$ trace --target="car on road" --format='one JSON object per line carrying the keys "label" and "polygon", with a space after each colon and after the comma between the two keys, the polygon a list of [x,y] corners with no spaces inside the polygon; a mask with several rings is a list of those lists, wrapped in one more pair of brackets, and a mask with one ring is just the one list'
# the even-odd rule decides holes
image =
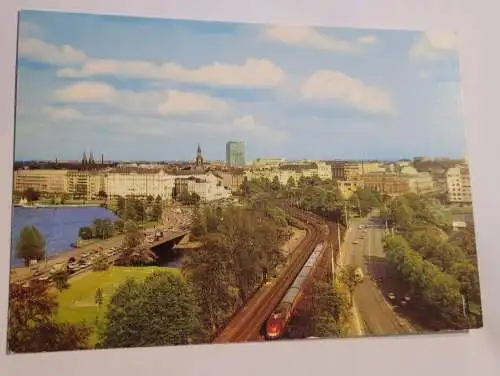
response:
{"label": "car on road", "polygon": [[40,270],[36,270],[33,274],[34,277],[39,277],[43,275],[43,272]]}
{"label": "car on road", "polygon": [[396,299],[396,297],[394,293],[393,292],[389,292],[388,295],[389,299],[394,300]]}
{"label": "car on road", "polygon": [[358,267],[357,269],[356,267],[355,273],[355,277],[357,281],[361,283],[363,281],[364,277],[363,273],[360,267]]}
{"label": "car on road", "polygon": [[359,241],[358,240],[354,240],[353,243],[354,244],[359,244]]}

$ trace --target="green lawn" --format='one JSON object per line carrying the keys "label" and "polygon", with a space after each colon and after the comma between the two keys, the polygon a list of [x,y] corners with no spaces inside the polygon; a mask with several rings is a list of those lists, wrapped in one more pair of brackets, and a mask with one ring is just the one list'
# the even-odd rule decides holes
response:
{"label": "green lawn", "polygon": [[138,222],[140,226],[141,226],[145,229],[154,228],[156,226],[158,226],[158,222],[156,221],[150,221],[148,222],[144,222],[143,224],[140,222]]}
{"label": "green lawn", "polygon": [[[108,302],[116,288],[128,278],[133,278],[138,281],[142,281],[154,271],[167,271],[175,273],[180,273],[179,269],[162,267],[117,267],[113,266],[108,271],[100,272],[90,272],[85,274],[70,281],[70,288],[59,293],[59,306],[57,320],[62,321],[76,323],[84,321],[95,328],[97,317],[100,321],[104,315]],[[103,303],[100,309],[95,303],[95,296],[96,290],[100,287],[103,292]],[[94,331],[90,341],[94,344],[97,340],[97,333]]]}

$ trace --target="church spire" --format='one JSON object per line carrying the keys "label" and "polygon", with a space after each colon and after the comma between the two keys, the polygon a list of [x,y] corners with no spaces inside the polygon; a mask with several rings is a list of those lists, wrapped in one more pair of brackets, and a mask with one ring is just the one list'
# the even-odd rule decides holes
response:
{"label": "church spire", "polygon": [[195,168],[198,169],[203,169],[203,160],[202,151],[200,145],[201,144],[198,144],[196,160],[195,164]]}
{"label": "church spire", "polygon": [[84,150],[82,160],[82,165],[87,165],[87,160],[86,153]]}

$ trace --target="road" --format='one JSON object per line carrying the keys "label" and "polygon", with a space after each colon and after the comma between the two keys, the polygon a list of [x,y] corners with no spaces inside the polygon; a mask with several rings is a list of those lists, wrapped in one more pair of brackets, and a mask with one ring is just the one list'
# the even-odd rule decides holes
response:
{"label": "road", "polygon": [[[384,277],[386,272],[385,257],[383,250],[384,223],[380,218],[373,216],[367,219],[351,221],[349,229],[346,233],[343,248],[343,265],[351,264],[362,268],[365,277],[363,282],[357,286],[354,295],[354,303],[362,325],[362,330],[365,335],[386,335],[407,333],[411,332],[411,328],[400,319],[393,310],[391,306],[378,287],[375,281],[379,278]],[[368,232],[359,229],[360,224],[366,226]],[[353,244],[357,240],[360,244]]]}
{"label": "road", "polygon": [[[92,251],[99,248],[106,249],[114,247],[120,247],[123,243],[123,235],[117,235],[108,239],[102,240],[96,240],[79,248],[75,248],[55,254],[48,258],[47,262],[41,261],[38,268],[42,273],[48,273],[53,266],[57,264],[66,264],[68,259],[71,257],[80,258],[82,254]],[[31,279],[33,274],[28,267],[20,267],[18,268],[12,268],[10,282],[16,282]],[[166,231],[164,237],[153,243],[146,243],[146,246],[152,248],[167,241],[169,239],[174,238],[188,234],[190,232],[183,230],[178,231]],[[80,274],[85,271],[92,269],[91,265],[90,267],[80,270],[76,273]],[[114,259],[116,257],[110,257],[110,259]]]}

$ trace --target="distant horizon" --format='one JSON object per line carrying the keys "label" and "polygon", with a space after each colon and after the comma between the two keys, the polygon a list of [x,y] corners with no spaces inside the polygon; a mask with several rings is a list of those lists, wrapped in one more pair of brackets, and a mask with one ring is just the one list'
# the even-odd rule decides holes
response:
{"label": "distant horizon", "polygon": [[[387,161],[413,161],[417,158],[423,158],[433,160],[464,160],[466,156],[425,156],[417,155],[412,157],[384,158],[314,158],[316,159],[308,158],[287,158],[278,156],[264,157],[258,157],[247,161],[247,164],[258,159],[282,159],[286,161],[299,161],[303,160],[320,161],[378,161],[382,162]],[[188,163],[193,162],[195,158],[185,160],[183,159],[166,159],[152,160],[112,159],[104,160],[105,163],[142,163],[179,162],[184,162]],[[38,159],[33,159],[14,160],[14,163],[37,162],[44,162],[55,163],[56,159]],[[60,159],[56,160],[61,163],[66,162],[73,163],[81,163],[81,159]],[[204,157],[205,162],[225,162],[225,159],[212,159]],[[100,158],[96,160],[96,166],[102,162]]]}

